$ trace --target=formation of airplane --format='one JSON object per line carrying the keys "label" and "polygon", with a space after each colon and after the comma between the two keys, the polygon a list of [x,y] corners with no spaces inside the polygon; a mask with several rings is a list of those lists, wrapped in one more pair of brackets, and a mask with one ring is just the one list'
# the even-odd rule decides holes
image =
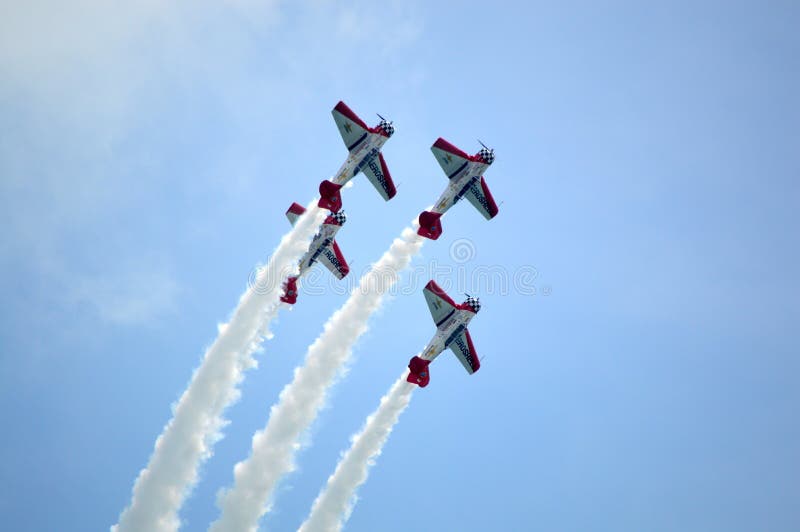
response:
{"label": "formation of airplane", "polygon": [[382,197],[387,201],[396,195],[396,189],[380,149],[395,132],[393,123],[378,115],[380,121],[377,126],[371,128],[352,111],[345,103],[341,101],[332,109],[332,114],[348,152],[348,157],[332,180],[321,181],[319,188],[320,198],[318,206],[336,213],[342,206],[340,189],[360,171],[363,172]]}
{"label": "formation of airplane", "polygon": [[[332,110],[332,114],[348,152],[348,157],[333,178],[320,182],[318,206],[330,211],[299,263],[299,273],[286,279],[280,300],[289,304],[296,303],[298,292],[297,281],[317,262],[322,263],[340,280],[349,274],[349,267],[335,240],[336,235],[346,219],[342,206],[340,189],[361,171],[386,201],[395,196],[396,190],[381,150],[386,141],[395,133],[393,123],[378,115],[380,122],[371,128],[341,100]],[[488,221],[496,216],[499,209],[482,175],[494,161],[494,151],[481,143],[482,148],[474,155],[469,155],[441,137],[431,146],[433,154],[449,180],[448,185],[430,211],[423,211],[419,216],[419,235],[434,240],[438,239],[442,232],[440,217],[465,196]],[[480,308],[479,299],[468,295],[464,303],[456,304],[432,279],[422,290],[438,330],[421,354],[410,359],[408,381],[424,388],[430,381],[429,364],[446,348],[450,348],[470,375],[480,369],[480,361],[475,351],[467,326]],[[294,202],[286,213],[293,226],[306,209]]]}
{"label": "formation of airplane", "polygon": [[483,177],[483,173],[494,161],[494,150],[488,148],[481,143],[482,147],[475,155],[470,156],[441,137],[430,148],[449,180],[448,185],[431,210],[420,213],[418,234],[427,238],[434,240],[438,239],[442,232],[440,217],[465,196],[472,204],[488,221],[498,214],[499,210],[493,198]]}
{"label": "formation of airplane", "polygon": [[[344,211],[331,213],[321,224],[319,230],[312,240],[308,249],[299,262],[299,275],[288,277],[284,284],[284,294],[280,297],[281,301],[290,304],[296,303],[298,293],[297,282],[316,262],[320,262],[328,268],[334,276],[341,280],[349,273],[349,267],[335,239],[336,235],[347,219]],[[306,209],[297,203],[293,203],[286,212],[287,217],[293,226]]]}
{"label": "formation of airplane", "polygon": [[480,363],[467,327],[480,309],[479,299],[468,295],[466,300],[462,304],[457,304],[432,280],[422,289],[437,330],[433,337],[419,356],[413,356],[408,365],[410,372],[406,380],[421,387],[427,386],[430,380],[429,364],[446,348],[450,348],[462,364],[468,373],[472,374],[479,370]]}

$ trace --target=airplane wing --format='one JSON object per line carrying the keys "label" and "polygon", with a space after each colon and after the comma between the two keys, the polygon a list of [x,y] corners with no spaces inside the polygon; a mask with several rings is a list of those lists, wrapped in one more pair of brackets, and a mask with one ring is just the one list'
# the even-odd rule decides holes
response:
{"label": "airplane wing", "polygon": [[468,330],[464,329],[450,344],[450,348],[462,364],[468,373],[472,374],[480,369],[480,361],[477,355]]}
{"label": "airplane wing", "polygon": [[457,174],[466,167],[468,163],[471,159],[469,155],[464,152],[447,141],[440,137],[435,142],[432,146],[431,150],[445,173],[449,179]]}
{"label": "airplane wing", "polygon": [[396,188],[393,182],[382,153],[379,154],[378,160],[373,159],[370,163],[362,168],[362,170],[369,180],[378,191],[384,200],[388,200],[395,196],[396,192]]}
{"label": "airplane wing", "polygon": [[346,147],[350,151],[358,147],[361,143],[365,141],[369,133],[369,128],[345,103],[341,101],[332,109],[332,114]]}
{"label": "airplane wing", "polygon": [[482,175],[479,180],[475,179],[465,193],[466,197],[479,212],[488,220],[492,218],[498,214],[499,210],[484,180]]}
{"label": "airplane wing", "polygon": [[426,300],[433,319],[437,327],[439,326],[451,316],[452,316],[456,309],[456,304],[432,279],[426,286],[423,291]]}
{"label": "airplane wing", "polygon": [[318,261],[326,266],[331,272],[335,276],[340,280],[346,276],[349,272],[349,267],[335,240],[334,240],[332,244],[324,249],[317,258]]}

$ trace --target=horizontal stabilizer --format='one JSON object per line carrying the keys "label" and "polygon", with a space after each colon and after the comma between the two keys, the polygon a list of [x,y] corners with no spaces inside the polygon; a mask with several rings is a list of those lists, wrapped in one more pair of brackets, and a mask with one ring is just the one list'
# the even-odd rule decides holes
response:
{"label": "horizontal stabilizer", "polygon": [[284,284],[284,294],[280,298],[281,301],[292,305],[296,303],[297,297],[297,280],[298,278],[294,276],[289,276]]}
{"label": "horizontal stabilizer", "polygon": [[320,184],[319,188],[320,198],[318,202],[318,206],[329,210],[332,212],[338,212],[342,206],[342,202],[340,192],[342,186],[334,183],[328,180],[324,180]]}
{"label": "horizontal stabilizer", "polygon": [[431,360],[425,360],[415,355],[410,361],[408,367],[410,371],[406,381],[422,387],[427,386],[430,380],[429,365]]}
{"label": "horizontal stabilizer", "polygon": [[438,239],[442,232],[442,228],[440,220],[442,213],[439,213],[427,211],[423,211],[420,215],[418,220],[420,226],[417,233],[421,236],[434,240]]}
{"label": "horizontal stabilizer", "polygon": [[286,215],[290,222],[293,227],[296,224],[297,220],[300,216],[306,212],[306,209],[302,206],[295,202],[289,208],[286,212]]}

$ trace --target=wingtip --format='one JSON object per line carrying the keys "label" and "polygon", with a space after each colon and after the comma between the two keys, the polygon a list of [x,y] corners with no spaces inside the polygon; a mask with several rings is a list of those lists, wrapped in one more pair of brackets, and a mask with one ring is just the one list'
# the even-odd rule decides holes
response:
{"label": "wingtip", "polygon": [[450,145],[450,143],[440,136],[436,140],[432,145],[432,147],[443,147],[440,145]]}

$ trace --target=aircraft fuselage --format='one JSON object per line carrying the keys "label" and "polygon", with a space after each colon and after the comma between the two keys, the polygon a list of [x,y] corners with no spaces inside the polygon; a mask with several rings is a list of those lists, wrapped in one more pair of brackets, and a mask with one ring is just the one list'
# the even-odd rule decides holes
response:
{"label": "aircraft fuselage", "polygon": [[476,314],[470,310],[458,309],[438,327],[436,332],[419,357],[423,359],[432,361],[445,349],[449,347],[452,342],[456,341],[463,330],[466,329],[469,323]]}
{"label": "aircraft fuselage", "polygon": [[480,162],[467,161],[462,166],[449,176],[449,183],[431,210],[431,212],[444,213],[461,199],[473,185],[480,182],[481,177],[488,166],[487,164]]}
{"label": "aircraft fuselage", "polygon": [[299,270],[298,277],[301,277],[308,269],[312,267],[317,260],[317,257],[329,246],[333,243],[335,236],[341,227],[340,225],[330,224],[322,224],[319,231],[312,240],[309,248],[299,261]]}
{"label": "aircraft fuselage", "polygon": [[375,133],[366,133],[366,137],[354,150],[350,152],[347,159],[331,181],[336,184],[343,185],[347,183],[365,167],[372,165],[371,169],[378,177],[383,175],[379,160],[380,151],[389,137]]}

